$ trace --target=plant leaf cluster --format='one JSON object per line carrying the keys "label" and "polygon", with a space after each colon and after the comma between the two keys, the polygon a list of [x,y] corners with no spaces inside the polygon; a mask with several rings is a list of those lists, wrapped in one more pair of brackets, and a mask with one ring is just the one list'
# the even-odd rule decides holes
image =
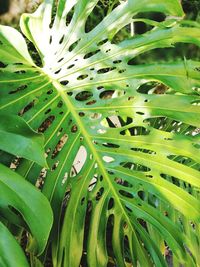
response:
{"label": "plant leaf cluster", "polygon": [[[200,215],[199,194],[200,180],[199,169],[200,165],[198,128],[200,124],[199,113],[200,61],[184,59],[178,61],[135,64],[137,57],[150,51],[172,47],[177,43],[187,43],[200,47],[200,29],[198,23],[189,23],[182,20],[184,14],[180,2],[176,0],[163,1],[159,0],[132,0],[122,1],[90,30],[86,25],[98,2],[97,0],[60,0],[57,4],[52,0],[45,0],[34,14],[23,14],[20,23],[21,30],[26,37],[35,47],[41,59],[42,66],[37,66],[31,57],[25,40],[21,33],[7,26],[0,26],[0,54],[1,58],[0,79],[0,111],[5,113],[22,117],[31,128],[44,135],[48,169],[40,157],[32,151],[32,158],[20,154],[24,159],[20,159],[16,171],[16,175],[21,175],[29,182],[39,187],[50,203],[54,214],[54,224],[45,251],[39,259],[45,264],[50,256],[54,267],[67,267],[90,266],[94,267],[117,266],[121,267],[130,266],[167,266],[165,254],[167,250],[172,252],[174,265],[196,266],[200,265],[199,250],[199,227]],[[135,34],[130,38],[121,39],[116,37],[122,29],[140,20],[148,25],[148,32],[141,34]],[[164,14],[164,21],[145,18],[141,15],[150,12],[159,12]],[[40,220],[47,217],[43,214],[39,214]],[[26,135],[24,131],[22,126],[22,134]]]}

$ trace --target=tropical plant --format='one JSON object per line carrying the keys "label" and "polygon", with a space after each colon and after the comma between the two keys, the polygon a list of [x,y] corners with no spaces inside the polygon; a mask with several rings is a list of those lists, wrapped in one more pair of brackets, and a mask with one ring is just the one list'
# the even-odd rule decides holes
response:
{"label": "tropical plant", "polygon": [[[34,132],[26,123],[23,119],[17,116],[0,113],[1,118],[0,131],[0,149],[6,151],[6,154],[1,152],[1,157],[0,161],[5,164],[0,163],[0,246],[0,266],[15,266],[24,267],[29,266],[26,258],[21,248],[9,231],[10,230],[14,231],[17,235],[19,240],[23,233],[24,228],[33,235],[29,237],[29,242],[27,245],[27,251],[29,251],[32,256],[41,254],[44,250],[48,239],[52,224],[53,216],[49,203],[42,193],[38,191],[35,187],[25,180],[21,176],[4,165],[7,165],[12,154],[26,158],[39,164],[47,167],[43,149],[42,148],[44,140],[42,135]],[[16,166],[13,162],[11,168],[16,168]]]}
{"label": "tropical plant", "polygon": [[[199,112],[200,62],[184,59],[174,62],[160,62],[149,64],[135,64],[137,56],[154,49],[162,49],[173,46],[176,42],[191,43],[200,47],[200,28],[199,24],[182,20],[184,14],[179,0],[131,0],[116,2],[106,16],[92,28],[88,29],[88,24],[99,0],[62,0],[58,1],[45,0],[35,13],[22,15],[20,23],[21,30],[28,40],[34,45],[41,60],[41,65],[34,63],[27,49],[26,39],[15,29],[5,26],[0,26],[0,52],[1,58],[0,81],[0,110],[10,114],[19,114],[32,128],[45,135],[45,146],[49,168],[42,168],[37,164],[24,159],[19,162],[16,172],[26,178],[29,182],[38,186],[49,200],[54,213],[54,223],[47,247],[40,260],[46,265],[51,257],[54,266],[72,267],[85,266],[97,267],[114,266],[138,266],[142,267],[155,266],[167,266],[166,254],[172,252],[174,266],[196,266],[200,265],[199,250],[199,224],[200,216],[199,193],[200,180],[199,169],[199,142],[198,129],[200,121]],[[126,27],[139,21],[147,24],[149,29],[146,33],[121,40],[118,33]],[[166,18],[160,22],[142,17],[146,12],[162,12]]]}

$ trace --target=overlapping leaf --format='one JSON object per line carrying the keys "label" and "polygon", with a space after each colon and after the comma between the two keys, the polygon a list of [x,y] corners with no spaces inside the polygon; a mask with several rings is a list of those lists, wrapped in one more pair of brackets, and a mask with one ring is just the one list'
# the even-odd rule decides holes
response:
{"label": "overlapping leaf", "polygon": [[1,164],[0,167],[0,188],[1,198],[0,207],[1,217],[5,218],[11,223],[24,227],[31,232],[34,238],[29,247],[29,250],[37,255],[42,253],[45,247],[49,234],[51,228],[52,220],[52,214],[47,199],[35,188],[16,173]]}
{"label": "overlapping leaf", "polygon": [[[52,213],[51,208],[46,198],[35,187],[25,180],[20,175],[6,167],[0,163],[0,212],[1,216],[0,221],[0,265],[9,267],[16,266],[28,266],[27,260],[20,246],[6,227],[12,224],[24,228],[33,235],[29,241],[28,250],[34,255],[41,254],[44,250],[48,239],[52,224]],[[26,158],[36,162],[44,167],[46,166],[46,162],[43,149],[43,144],[44,140],[42,135],[35,132],[27,125],[23,119],[15,115],[9,115],[1,112],[0,135],[0,141],[1,155],[1,162],[9,162],[9,159],[12,159],[11,154]],[[3,226],[2,220],[7,225]],[[3,150],[8,153],[4,155]],[[13,165],[16,169],[16,164],[12,163]]]}
{"label": "overlapping leaf", "polygon": [[[15,266],[20,267],[22,266],[27,267],[29,266],[25,256],[22,250],[18,244],[17,243],[17,242],[5,226],[0,222],[0,250],[1,254],[0,259],[0,263],[2,267],[7,266]],[[9,251],[8,249],[9,247]],[[12,258],[11,256],[12,254]]]}
{"label": "overlapping leaf", "polygon": [[4,113],[0,113],[1,120],[0,129],[0,149],[12,154],[31,160],[37,163],[43,167],[47,167],[45,156],[43,149],[44,140],[43,136],[36,133],[27,125],[23,119],[18,116],[8,115]]}
{"label": "overlapping leaf", "polygon": [[[199,125],[199,101],[198,90],[200,82],[199,71],[200,63],[190,60],[168,63],[137,65],[131,65],[131,60],[142,53],[157,48],[171,47],[175,42],[188,42],[199,46],[200,29],[184,27],[170,20],[158,24],[149,32],[115,44],[111,40],[119,30],[131,22],[134,16],[140,12],[156,11],[175,16],[183,16],[179,1],[141,0],[124,1],[89,32],[85,32],[85,22],[98,1],[59,1],[55,19],[52,21],[53,0],[44,2],[33,15],[22,15],[21,28],[26,37],[35,45],[42,60],[43,68],[37,67],[30,58],[25,42],[21,35],[13,29],[1,26],[0,31],[1,77],[0,110],[20,114],[35,129],[45,134],[47,159],[51,170],[40,169],[37,165],[24,162],[17,170],[33,183],[40,183],[43,192],[51,202],[56,220],[52,234],[53,261],[55,266],[79,266],[82,255],[86,255],[88,266],[106,266],[111,257],[121,267],[130,262],[135,266],[154,266],[166,266],[162,247],[167,244],[173,250],[174,262],[187,262],[188,266],[195,266],[198,261],[198,226],[200,211],[198,198],[199,178],[199,162],[198,137],[193,135]],[[154,93],[162,85],[165,94],[159,95]],[[74,8],[73,17],[69,19]]]}

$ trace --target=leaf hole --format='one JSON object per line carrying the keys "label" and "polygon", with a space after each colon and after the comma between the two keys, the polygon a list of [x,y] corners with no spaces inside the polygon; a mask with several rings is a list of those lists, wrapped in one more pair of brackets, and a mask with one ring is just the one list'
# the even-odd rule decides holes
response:
{"label": "leaf hole", "polygon": [[119,73],[123,73],[127,70],[126,69],[122,69],[117,72]]}
{"label": "leaf hole", "polygon": [[13,63],[13,65],[20,66],[25,65],[23,63],[19,62],[15,63]]}
{"label": "leaf hole", "polygon": [[144,200],[145,198],[145,192],[141,190],[139,191],[137,192],[139,193],[137,193],[140,199]]}
{"label": "leaf hole", "polygon": [[27,72],[24,70],[18,70],[20,71],[16,71],[13,73],[20,74],[25,74]]}
{"label": "leaf hole", "polygon": [[134,186],[127,181],[117,177],[115,177],[114,181],[118,184],[123,186],[126,187],[132,188]]}
{"label": "leaf hole", "polygon": [[132,212],[132,209],[127,205],[125,205],[125,208],[130,212]]}
{"label": "leaf hole", "polygon": [[38,129],[38,132],[43,133],[49,128],[55,119],[55,116],[52,115],[50,116],[44,120]]}
{"label": "leaf hole", "polygon": [[83,80],[87,78],[89,76],[86,74],[82,75],[81,75],[77,77],[77,80]]}
{"label": "leaf hole", "polygon": [[63,35],[60,40],[59,43],[59,44],[63,44],[62,43],[64,39],[65,35]]}
{"label": "leaf hole", "polygon": [[102,99],[108,99],[112,98],[113,95],[115,91],[113,90],[104,90],[106,91],[102,91],[99,95],[99,98]]}
{"label": "leaf hole", "polygon": [[111,49],[107,49],[105,52],[107,53],[111,51]]}
{"label": "leaf hole", "polygon": [[51,89],[47,91],[47,94],[50,95],[53,93],[53,89]]}
{"label": "leaf hole", "polygon": [[104,86],[98,86],[97,89],[98,90],[104,89]]}
{"label": "leaf hole", "polygon": [[59,72],[63,69],[60,68],[60,69],[53,73],[56,74],[61,73]]}
{"label": "leaf hole", "polygon": [[123,224],[124,231],[125,230],[129,229],[128,228],[128,225],[125,221]]}
{"label": "leaf hole", "polygon": [[27,85],[22,85],[20,86],[16,89],[9,92],[9,94],[13,94],[24,90],[27,88]]}
{"label": "leaf hole", "polygon": [[110,148],[119,148],[120,146],[116,144],[110,143],[103,143],[103,146]]}
{"label": "leaf hole", "polygon": [[63,106],[63,102],[64,101],[60,100],[57,105],[58,108],[61,108]]}
{"label": "leaf hole", "polygon": [[113,64],[118,64],[122,62],[122,60],[115,60],[114,59]]}
{"label": "leaf hole", "polygon": [[144,135],[148,135],[149,134],[149,130],[142,126],[135,126],[137,127],[132,127],[127,129],[120,132],[121,135],[126,135],[126,131],[128,130],[129,132],[129,134],[130,132],[132,136]]}
{"label": "leaf hole", "polygon": [[0,61],[0,68],[5,68],[9,65],[3,63],[3,62]]}
{"label": "leaf hole", "polygon": [[93,95],[90,91],[81,91],[83,92],[78,92],[80,93],[76,94],[75,99],[79,101],[86,101],[90,99]]}
{"label": "leaf hole", "polygon": [[93,190],[97,183],[97,179],[98,175],[96,173],[91,180],[89,185],[88,190],[90,192]]}
{"label": "leaf hole", "polygon": [[115,161],[116,160],[112,157],[108,156],[103,156],[102,158],[105,162],[110,163]]}
{"label": "leaf hole", "polygon": [[57,168],[59,164],[59,161],[56,161],[51,168],[51,171],[55,171]]}
{"label": "leaf hole", "polygon": [[58,63],[62,62],[64,59],[65,58],[62,58],[58,60]]}
{"label": "leaf hole", "polygon": [[82,145],[81,145],[76,155],[72,165],[73,166],[70,173],[70,177],[74,177],[80,173],[83,168],[85,163],[87,159],[87,152],[86,148]]}
{"label": "leaf hole", "polygon": [[51,110],[50,108],[46,110],[45,113],[46,114],[47,114],[52,111]]}
{"label": "leaf hole", "polygon": [[61,132],[62,134],[63,128],[60,128],[60,129],[57,134],[57,136],[60,136]]}
{"label": "leaf hole", "polygon": [[108,204],[108,210],[112,209],[114,206],[114,199],[112,198],[110,198]]}
{"label": "leaf hole", "polygon": [[126,168],[132,170],[145,172],[149,172],[151,169],[148,167],[144,165],[137,163],[130,162],[126,161],[128,162],[121,162],[120,165],[124,168]]}
{"label": "leaf hole", "polygon": [[97,73],[98,74],[102,74],[107,73],[117,68],[115,67],[112,67],[108,68],[103,68],[98,70]]}
{"label": "leaf hole", "polygon": [[84,57],[84,59],[90,58],[91,57],[101,51],[100,50],[100,49],[87,53]]}
{"label": "leaf hole", "polygon": [[70,69],[74,67],[75,65],[76,64],[72,64],[68,66],[67,69]]}
{"label": "leaf hole", "polygon": [[78,40],[71,44],[68,50],[69,50],[69,52],[73,51],[76,47],[78,44],[80,40],[79,38]]}
{"label": "leaf hole", "polygon": [[108,39],[107,38],[97,43],[97,46],[101,46],[107,42],[108,42]]}
{"label": "leaf hole", "polygon": [[87,101],[86,105],[92,105],[96,103],[98,101],[94,100],[93,100],[88,102]]}
{"label": "leaf hole", "polygon": [[68,178],[68,172],[65,172],[64,176],[62,180],[62,186],[65,184]]}
{"label": "leaf hole", "polygon": [[84,196],[81,200],[81,205],[83,205],[85,201],[85,197]]}
{"label": "leaf hole", "polygon": [[128,97],[128,101],[130,101],[134,99],[136,97],[130,96]]}
{"label": "leaf hole", "polygon": [[64,86],[65,86],[70,82],[67,80],[62,81],[59,83]]}
{"label": "leaf hole", "polygon": [[34,100],[32,101],[21,110],[20,111],[18,114],[20,116],[24,115],[27,111],[28,112],[31,108],[33,108],[36,102],[36,100]]}
{"label": "leaf hole", "polygon": [[154,151],[149,149],[137,148],[133,147],[135,148],[131,148],[131,150],[140,152],[144,153],[151,154],[155,155],[157,153]]}
{"label": "leaf hole", "polygon": [[56,158],[63,148],[66,143],[68,139],[68,135],[66,134],[64,134],[60,139],[57,144],[52,153],[51,159],[52,159]]}
{"label": "leaf hole", "polygon": [[151,175],[146,175],[146,177],[152,179],[154,177]]}
{"label": "leaf hole", "polygon": [[72,133],[76,133],[78,130],[78,128],[76,124],[71,127],[71,131]]}
{"label": "leaf hole", "polygon": [[96,198],[96,201],[100,200],[101,196],[102,197],[104,190],[104,189],[102,186],[97,193],[96,196],[95,200]]}
{"label": "leaf hole", "polygon": [[136,114],[142,115],[146,115],[145,114],[144,112],[137,111]]}
{"label": "leaf hole", "polygon": [[83,112],[79,112],[79,116],[82,117],[86,116],[85,115],[85,113]]}

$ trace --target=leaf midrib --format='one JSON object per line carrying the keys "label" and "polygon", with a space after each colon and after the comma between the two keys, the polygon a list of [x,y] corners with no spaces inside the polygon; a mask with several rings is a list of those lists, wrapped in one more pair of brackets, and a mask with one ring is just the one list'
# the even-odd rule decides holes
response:
{"label": "leaf midrib", "polygon": [[[82,108],[81,107],[76,110],[106,110],[115,109],[115,110],[127,108],[138,109],[150,108],[151,109],[158,109],[170,111],[179,111],[183,113],[191,113],[191,112],[188,108],[184,110],[179,110],[176,108],[167,108],[164,106],[159,106],[151,105],[153,106],[148,105],[144,106],[145,105],[137,106],[133,105],[134,104],[134,100],[132,103],[132,105],[123,106],[98,106]],[[198,109],[193,113],[200,113],[200,109],[195,108]],[[194,106],[194,105],[190,107],[191,109],[196,106]]]}
{"label": "leaf midrib", "polygon": [[64,91],[62,86],[57,81],[53,81],[53,84],[66,105],[69,109],[77,124],[80,129],[80,131],[84,137],[87,144],[94,157],[103,176],[107,182],[109,186],[109,187],[112,192],[114,196],[115,200],[118,204],[123,213],[126,220],[129,224],[131,228],[134,235],[135,235],[135,231],[131,222],[130,219],[126,213],[124,208],[119,199],[118,195],[115,191],[115,189],[111,182],[108,174],[93,144],[88,133],[87,132],[81,120],[75,110],[73,105]]}
{"label": "leaf midrib", "polygon": [[[160,82],[160,80],[152,77],[172,77],[178,78],[178,77],[182,79],[186,77],[186,75],[182,74],[174,74],[170,73],[164,74],[166,73],[159,74],[155,72],[150,74],[146,73],[135,74],[119,77],[111,79],[103,80],[99,80],[95,82],[90,82],[83,84],[79,84],[73,87],[69,87],[64,90],[64,91],[69,92],[74,90],[78,88],[90,87],[91,88],[96,85],[101,84],[107,84],[118,81],[129,80],[141,77],[145,77],[153,79],[152,80]],[[144,66],[146,66],[145,63]]]}
{"label": "leaf midrib", "polygon": [[[185,176],[190,177],[188,178],[193,180],[188,182],[198,187],[200,183],[198,178],[197,178],[195,174],[199,173],[198,172],[194,173],[196,171],[195,170],[190,168],[185,165],[182,164],[168,159],[160,156],[153,156],[149,154],[143,155],[145,153],[139,152],[135,153],[134,155],[128,154],[123,152],[116,152],[104,149],[99,149],[96,151],[107,153],[107,155],[114,155],[118,156],[119,154],[120,153],[121,156],[127,157],[127,155],[131,158],[136,159],[143,160],[143,162],[148,160],[147,168],[148,167],[152,167],[156,162],[157,166],[161,166],[161,170],[162,168],[164,170],[166,167],[166,165],[169,170],[170,168],[172,172],[176,173],[180,173],[179,179],[184,181],[187,182],[189,181],[183,177]],[[163,162],[159,161],[159,158],[165,159],[166,163],[161,163]],[[189,172],[185,172],[183,169],[182,171],[183,168],[187,168],[191,171]],[[178,165],[182,166],[182,168],[178,168]],[[170,164],[171,162],[171,166]],[[177,169],[176,167],[177,165]]]}

